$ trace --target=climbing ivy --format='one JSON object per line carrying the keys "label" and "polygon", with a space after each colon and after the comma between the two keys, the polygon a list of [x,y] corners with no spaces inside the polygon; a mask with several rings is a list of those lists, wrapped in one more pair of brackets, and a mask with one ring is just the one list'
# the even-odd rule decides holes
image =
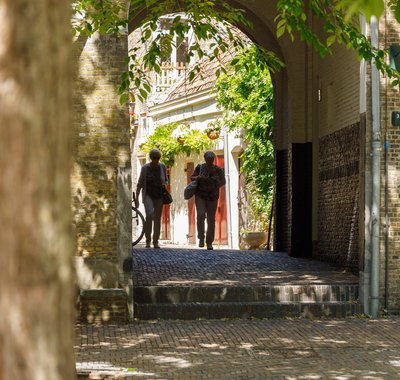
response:
{"label": "climbing ivy", "polygon": [[273,116],[273,89],[264,53],[257,46],[253,45],[247,49],[243,50],[231,63],[233,75],[222,75],[218,80],[216,85],[217,93],[217,102],[223,110],[223,123],[228,130],[242,135],[246,145],[244,152],[241,157],[243,162],[242,170],[246,175],[246,189],[249,197],[251,212],[265,229],[272,202],[273,192],[274,152],[272,140]]}

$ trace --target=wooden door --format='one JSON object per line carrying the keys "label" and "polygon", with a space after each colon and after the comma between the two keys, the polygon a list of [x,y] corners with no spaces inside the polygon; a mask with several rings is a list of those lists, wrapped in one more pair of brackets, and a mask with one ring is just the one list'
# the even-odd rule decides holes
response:
{"label": "wooden door", "polygon": [[[220,188],[219,200],[217,208],[216,218],[216,222],[215,237],[214,244],[219,244],[224,245],[228,244],[227,227],[227,218],[226,199],[226,195],[225,186]],[[215,161],[215,165],[220,166],[218,167],[224,168],[224,158],[222,155],[216,157]]]}
{"label": "wooden door", "polygon": [[[165,204],[164,206],[163,204],[163,209],[161,219],[161,230],[160,239],[163,240],[171,240],[170,221],[170,204]],[[168,191],[170,191],[170,185],[171,181],[170,176],[170,168],[167,168],[168,185],[166,186]]]}

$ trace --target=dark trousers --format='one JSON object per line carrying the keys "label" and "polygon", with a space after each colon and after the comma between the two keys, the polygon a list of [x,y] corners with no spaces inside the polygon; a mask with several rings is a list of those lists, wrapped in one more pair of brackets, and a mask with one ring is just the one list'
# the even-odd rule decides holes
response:
{"label": "dark trousers", "polygon": [[151,235],[153,227],[154,222],[153,239],[153,243],[157,244],[159,239],[161,226],[161,217],[163,206],[162,199],[152,199],[150,196],[146,195],[144,200],[145,214],[146,214],[145,221],[145,231],[146,243],[151,243]]}
{"label": "dark trousers", "polygon": [[214,200],[206,200],[198,196],[195,196],[195,200],[197,215],[197,235],[199,240],[204,240],[205,230],[205,218],[207,218],[207,224],[206,243],[208,246],[213,244],[215,233],[215,219],[218,202],[218,199]]}

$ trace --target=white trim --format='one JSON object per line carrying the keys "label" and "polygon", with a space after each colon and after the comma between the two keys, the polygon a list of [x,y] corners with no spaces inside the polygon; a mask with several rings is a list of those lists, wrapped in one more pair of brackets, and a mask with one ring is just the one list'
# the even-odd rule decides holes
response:
{"label": "white trim", "polygon": [[149,107],[148,116],[153,117],[161,115],[165,113],[181,109],[185,106],[188,106],[204,102],[210,100],[215,100],[215,92],[213,92],[209,89],[201,91],[186,97],[182,97],[156,105]]}

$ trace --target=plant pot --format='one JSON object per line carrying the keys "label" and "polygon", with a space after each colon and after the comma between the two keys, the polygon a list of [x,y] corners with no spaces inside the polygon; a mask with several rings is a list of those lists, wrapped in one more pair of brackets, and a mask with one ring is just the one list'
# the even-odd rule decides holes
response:
{"label": "plant pot", "polygon": [[211,132],[207,132],[207,136],[212,140],[218,139],[220,135],[220,132],[218,131],[209,131]]}
{"label": "plant pot", "polygon": [[261,231],[256,231],[252,232],[242,233],[242,238],[244,242],[249,248],[250,249],[256,249],[267,242],[268,237],[267,232]]}

